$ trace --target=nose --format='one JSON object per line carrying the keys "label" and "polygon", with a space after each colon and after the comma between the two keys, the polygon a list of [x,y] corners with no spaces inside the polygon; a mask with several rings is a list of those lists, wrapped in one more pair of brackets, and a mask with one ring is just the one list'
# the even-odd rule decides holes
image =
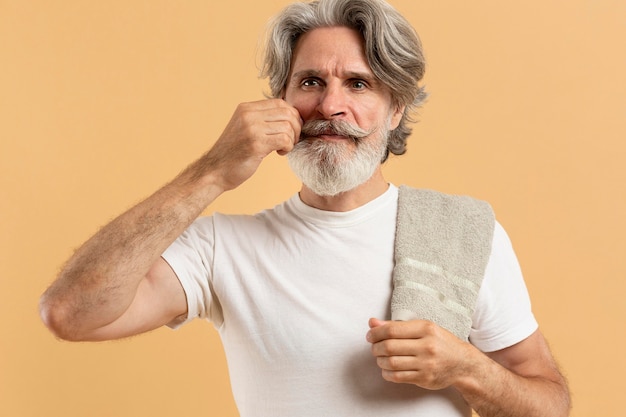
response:
{"label": "nose", "polygon": [[325,88],[322,95],[320,96],[317,108],[318,113],[325,119],[331,119],[340,118],[346,115],[347,111],[347,100],[346,93],[340,85],[332,84],[328,84]]}

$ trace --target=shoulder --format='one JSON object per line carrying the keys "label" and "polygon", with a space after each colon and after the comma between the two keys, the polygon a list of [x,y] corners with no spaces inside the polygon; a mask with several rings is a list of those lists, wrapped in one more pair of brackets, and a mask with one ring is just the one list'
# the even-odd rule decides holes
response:
{"label": "shoulder", "polygon": [[471,196],[450,194],[428,189],[415,188],[403,185],[398,188],[398,196],[399,204],[411,205],[415,207],[426,208],[430,208],[440,213],[449,215],[453,214],[466,216],[471,215],[483,215],[492,218],[494,217],[493,210],[488,202]]}

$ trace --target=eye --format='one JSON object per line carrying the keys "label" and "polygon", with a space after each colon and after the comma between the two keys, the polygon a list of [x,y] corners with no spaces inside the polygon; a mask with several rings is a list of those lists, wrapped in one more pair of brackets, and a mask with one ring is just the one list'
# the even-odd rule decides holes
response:
{"label": "eye", "polygon": [[367,83],[362,80],[354,80],[352,83],[352,88],[357,90],[361,90],[367,88]]}
{"label": "eye", "polygon": [[317,79],[307,78],[308,79],[304,79],[301,83],[302,86],[307,87],[319,86],[320,84],[320,83]]}

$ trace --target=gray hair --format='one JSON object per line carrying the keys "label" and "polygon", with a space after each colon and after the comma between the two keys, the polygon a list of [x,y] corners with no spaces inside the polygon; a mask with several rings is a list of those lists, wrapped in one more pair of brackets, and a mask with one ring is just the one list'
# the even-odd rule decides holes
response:
{"label": "gray hair", "polygon": [[389,152],[399,155],[406,153],[406,141],[411,132],[408,123],[416,121],[411,116],[427,97],[423,87],[418,86],[418,82],[422,79],[425,71],[425,61],[421,44],[418,35],[410,24],[398,11],[382,0],[319,0],[307,3],[299,2],[290,5],[274,18],[269,29],[261,72],[262,78],[269,77],[269,86],[273,97],[280,97],[284,91],[289,75],[293,51],[299,38],[303,34],[320,27],[341,26],[352,28],[360,32],[364,40],[366,56],[370,67],[377,78],[390,89],[394,106],[406,107],[399,126],[390,133],[385,160]]}

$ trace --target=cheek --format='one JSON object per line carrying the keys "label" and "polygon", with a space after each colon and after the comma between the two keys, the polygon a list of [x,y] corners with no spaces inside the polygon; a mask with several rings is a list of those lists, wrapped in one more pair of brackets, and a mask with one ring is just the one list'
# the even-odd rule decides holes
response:
{"label": "cheek", "polygon": [[284,100],[298,110],[298,111],[303,119],[307,120],[314,115],[316,107],[315,103],[311,100],[306,100],[301,97],[294,96],[294,95],[287,94],[284,96]]}
{"label": "cheek", "polygon": [[381,107],[379,103],[373,102],[375,103],[368,103],[368,106],[361,106],[360,111],[355,111],[356,122],[361,127],[367,129],[374,127],[381,129],[389,129],[389,125],[391,120],[391,114],[385,109]]}

